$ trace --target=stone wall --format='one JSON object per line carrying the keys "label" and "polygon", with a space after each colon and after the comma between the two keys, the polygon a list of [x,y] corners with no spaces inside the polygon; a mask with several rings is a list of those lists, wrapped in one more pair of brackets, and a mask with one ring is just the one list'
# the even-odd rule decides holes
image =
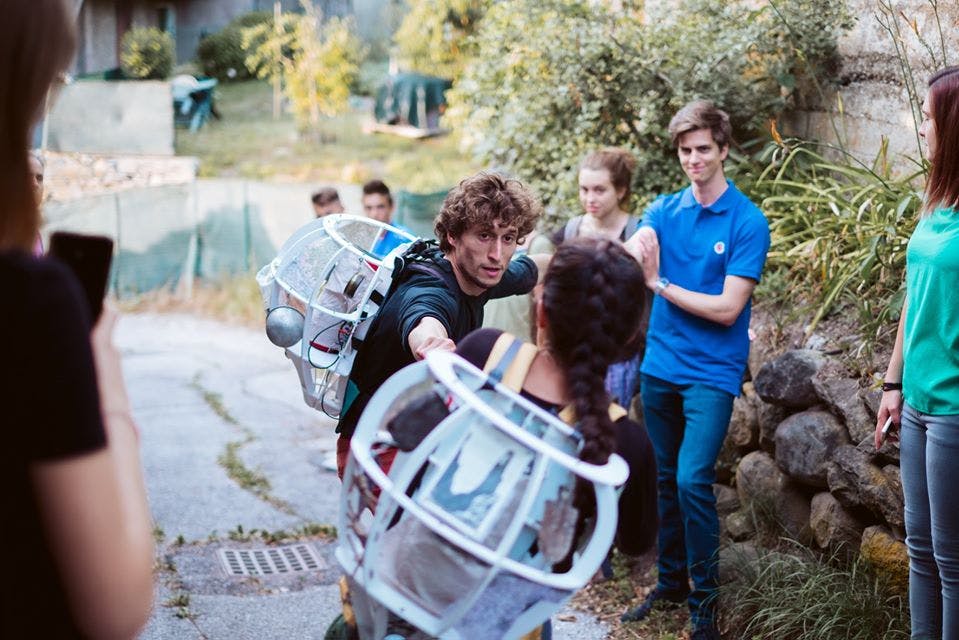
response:
{"label": "stone wall", "polygon": [[842,367],[823,351],[797,348],[775,356],[763,350],[764,327],[761,320],[754,323],[758,335],[750,355],[751,381],[743,384],[742,395],[735,400],[729,431],[717,464],[717,484],[714,488],[723,531],[731,541],[768,541],[769,535],[784,536],[813,548],[850,555],[859,553],[904,590],[907,583],[908,563],[904,541],[903,495],[899,471],[899,446],[888,441],[877,451],[874,446],[874,434],[880,391],[862,386],[860,380],[844,376]]}
{"label": "stone wall", "polygon": [[137,188],[191,183],[195,180],[199,161],[194,157],[134,156],[113,156],[85,154],[48,152],[44,155],[45,165],[45,200],[61,202],[91,196]]}
{"label": "stone wall", "polygon": [[[846,0],[851,12],[857,19],[854,28],[839,40],[840,65],[838,71],[838,87],[828,89],[823,99],[810,86],[803,89],[798,109],[786,115],[782,123],[783,133],[830,141],[836,139],[831,119],[838,123],[844,133],[847,148],[864,161],[871,161],[880,148],[882,137],[888,138],[890,152],[898,165],[908,169],[914,167],[905,159],[919,157],[919,147],[909,101],[891,37],[877,21],[877,0]],[[892,0],[892,5],[906,17],[898,16],[899,24],[920,91],[924,89],[926,80],[933,70],[930,58],[910,26],[913,21],[918,32],[942,56],[938,27],[929,0]],[[953,65],[959,62],[959,2],[939,2],[939,11],[946,44],[946,54]]]}

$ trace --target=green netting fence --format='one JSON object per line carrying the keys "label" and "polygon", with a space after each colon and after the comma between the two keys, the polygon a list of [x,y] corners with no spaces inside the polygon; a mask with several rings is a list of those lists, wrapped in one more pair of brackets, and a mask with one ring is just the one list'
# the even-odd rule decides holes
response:
{"label": "green netting fence", "polygon": [[[47,204],[44,208],[44,236],[58,230],[105,235],[114,238],[116,245],[111,277],[111,290],[117,297],[124,298],[159,288],[191,285],[197,279],[216,279],[231,275],[251,274],[274,257],[283,243],[296,229],[314,218],[310,200],[311,186],[224,179],[201,179],[189,184],[138,188]],[[419,235],[432,238],[432,221],[442,204],[446,191],[433,194],[397,193],[397,220]],[[340,195],[349,212],[359,212],[359,187],[340,185]]]}

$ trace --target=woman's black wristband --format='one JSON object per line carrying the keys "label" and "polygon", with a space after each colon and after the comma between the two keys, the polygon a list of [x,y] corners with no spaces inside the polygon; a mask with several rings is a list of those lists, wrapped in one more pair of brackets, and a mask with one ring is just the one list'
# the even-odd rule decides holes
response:
{"label": "woman's black wristband", "polygon": [[889,382],[887,381],[882,384],[882,392],[893,391],[901,391],[903,385],[899,382]]}

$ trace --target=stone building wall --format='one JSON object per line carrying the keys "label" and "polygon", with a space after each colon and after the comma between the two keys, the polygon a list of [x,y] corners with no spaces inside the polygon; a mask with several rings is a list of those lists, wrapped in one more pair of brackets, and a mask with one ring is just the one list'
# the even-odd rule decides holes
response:
{"label": "stone building wall", "polygon": [[[835,142],[832,119],[844,132],[846,147],[862,160],[871,161],[879,149],[883,137],[888,138],[890,152],[900,166],[910,167],[906,157],[918,158],[919,148],[910,104],[892,39],[877,19],[879,13],[877,0],[846,0],[851,12],[857,18],[855,26],[839,40],[840,66],[838,72],[838,86],[827,91],[824,100],[808,86],[799,97],[799,108],[787,114],[782,123],[783,133]],[[933,68],[929,55],[912,29],[911,23],[942,60],[942,43],[932,7],[928,0],[892,0],[891,5],[901,14],[897,16],[910,63],[914,70],[920,95]],[[945,54],[950,64],[959,64],[959,2],[939,2],[940,21],[945,41]]]}

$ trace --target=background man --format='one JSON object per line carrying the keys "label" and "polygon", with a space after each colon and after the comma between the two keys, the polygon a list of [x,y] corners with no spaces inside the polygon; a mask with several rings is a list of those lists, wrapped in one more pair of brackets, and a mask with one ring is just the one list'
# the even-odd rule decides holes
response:
{"label": "background man", "polygon": [[394,202],[390,191],[386,184],[380,180],[372,180],[365,183],[362,188],[362,193],[361,202],[364,215],[372,219],[389,224],[391,225],[394,211]]}
{"label": "background man", "polygon": [[345,210],[340,200],[337,190],[331,187],[323,187],[313,194],[311,198],[316,218],[318,218],[335,213],[343,213]]}
{"label": "background man", "polygon": [[362,412],[372,395],[386,379],[401,368],[422,358],[433,349],[454,350],[455,342],[482,325],[484,305],[488,299],[528,293],[537,282],[538,274],[545,272],[548,256],[523,257],[511,260],[518,242],[533,229],[541,213],[541,204],[520,182],[494,174],[480,173],[464,180],[448,194],[433,227],[440,247],[425,252],[425,266],[408,266],[398,284],[375,317],[354,363],[349,384],[356,396],[338,424],[337,460],[339,476],[343,474],[351,436]]}
{"label": "background man", "polygon": [[669,132],[690,186],[676,193],[658,198],[647,210],[641,227],[627,245],[641,256],[647,285],[656,294],[651,313],[645,356],[641,368],[641,394],[646,425],[655,450],[658,469],[660,531],[657,587],[639,607],[623,615],[623,620],[642,620],[656,604],[680,603],[688,598],[693,628],[692,640],[718,640],[714,600],[718,582],[719,525],[712,488],[715,479],[714,466],[727,430],[734,397],[739,393],[749,349],[750,298],[762,272],[770,242],[768,225],[761,211],[724,176],[723,163],[728,153],[731,131],[728,115],[708,102],[698,101],[684,106],[670,121]]}

